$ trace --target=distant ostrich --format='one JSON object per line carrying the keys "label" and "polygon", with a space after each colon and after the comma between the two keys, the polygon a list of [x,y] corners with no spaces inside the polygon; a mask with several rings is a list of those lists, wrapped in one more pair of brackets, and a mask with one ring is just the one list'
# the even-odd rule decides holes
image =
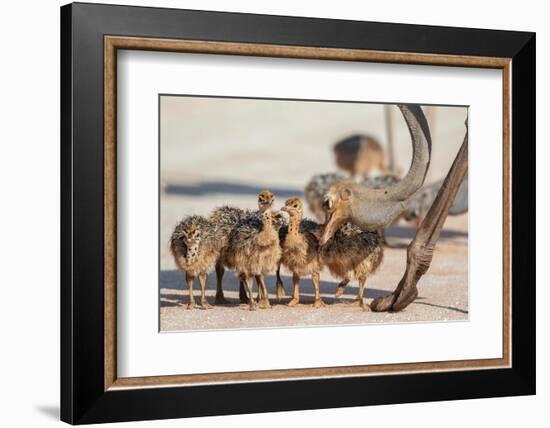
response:
{"label": "distant ostrich", "polygon": [[212,222],[201,216],[189,216],[178,223],[171,236],[170,243],[170,248],[176,264],[181,271],[185,272],[187,285],[189,290],[189,301],[188,308],[191,309],[195,307],[195,301],[193,293],[193,283],[196,275],[198,275],[201,291],[201,306],[205,309],[212,308],[206,299],[205,290],[207,275],[214,267],[221,249],[220,242],[220,236],[216,227]]}
{"label": "distant ostrich", "polygon": [[282,228],[282,249],[281,264],[291,272],[293,276],[293,297],[287,306],[293,306],[299,303],[300,298],[299,289],[300,278],[310,274],[315,291],[314,307],[318,308],[324,306],[320,296],[320,273],[322,266],[319,257],[319,253],[318,238],[313,234],[320,230],[320,225],[310,220],[303,219],[303,208],[300,200],[294,197],[289,199],[285,202],[285,206],[281,210],[289,214],[290,218],[288,226]]}
{"label": "distant ostrich", "polygon": [[260,298],[260,308],[270,308],[268,292],[262,275],[276,271],[281,255],[281,250],[279,244],[279,232],[274,226],[273,214],[269,209],[261,213],[256,213],[242,219],[231,231],[228,244],[223,253],[223,264],[237,272],[241,281],[244,281],[247,289],[249,308],[254,311],[256,305],[252,294],[253,280],[256,277]]}
{"label": "distant ostrich", "polygon": [[357,134],[348,137],[338,142],[334,146],[334,152],[337,166],[343,170],[348,172],[354,177],[358,177],[367,178],[372,175],[384,174],[386,170],[385,165],[383,148],[377,140],[370,136],[366,135]]}
{"label": "distant ostrich", "polygon": [[[415,222],[417,227],[421,225],[445,180],[439,180],[423,187],[407,200],[407,208],[403,215],[405,220]],[[448,214],[453,216],[463,214],[468,211],[468,175],[467,173],[454,198],[453,203],[449,209]]]}
{"label": "distant ostrich", "polygon": [[337,289],[335,297],[341,296],[350,280],[357,279],[359,286],[357,300],[361,308],[366,309],[369,307],[364,303],[363,295],[367,278],[371,274],[375,272],[382,262],[383,256],[383,244],[381,236],[376,231],[364,231],[351,223],[345,223],[320,249],[320,255],[322,263],[329,269],[332,275],[342,280]]}

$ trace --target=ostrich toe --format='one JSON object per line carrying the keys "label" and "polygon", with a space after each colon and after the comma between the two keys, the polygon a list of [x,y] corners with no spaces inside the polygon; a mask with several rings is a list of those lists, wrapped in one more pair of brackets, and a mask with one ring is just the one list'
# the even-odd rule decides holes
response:
{"label": "ostrich toe", "polygon": [[294,298],[292,299],[291,299],[289,303],[287,305],[288,307],[292,307],[297,305],[299,303],[299,299]]}
{"label": "ostrich toe", "polygon": [[313,307],[316,308],[321,308],[326,306],[326,304],[320,299],[316,300],[315,301],[313,304]]}

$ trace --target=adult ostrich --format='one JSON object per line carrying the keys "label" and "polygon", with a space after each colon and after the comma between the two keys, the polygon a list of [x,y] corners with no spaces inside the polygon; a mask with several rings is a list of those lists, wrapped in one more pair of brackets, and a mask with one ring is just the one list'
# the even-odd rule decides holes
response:
{"label": "adult ostrich", "polygon": [[[321,246],[327,242],[341,225],[350,221],[363,228],[376,229],[386,227],[406,209],[406,202],[423,184],[429,166],[431,155],[431,138],[427,121],[419,105],[399,105],[410,132],[413,146],[413,157],[410,169],[402,181],[382,189],[371,189],[352,182],[341,182],[332,186],[325,198],[324,207],[327,213],[325,224],[320,241]],[[371,304],[372,311],[400,311],[409,305],[418,296],[417,283],[421,276],[425,274],[430,265],[434,249],[448,212],[467,171],[468,163],[467,150],[468,138],[467,131],[464,141],[447,176],[414,239],[409,245],[407,251],[407,264],[405,273],[392,295],[374,300]]]}

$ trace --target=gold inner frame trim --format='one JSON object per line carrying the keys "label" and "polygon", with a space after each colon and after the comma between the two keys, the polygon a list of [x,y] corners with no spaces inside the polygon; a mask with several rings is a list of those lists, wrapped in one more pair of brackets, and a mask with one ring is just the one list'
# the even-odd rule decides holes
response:
{"label": "gold inner frame trim", "polygon": [[[236,383],[324,378],[352,377],[414,373],[506,368],[511,366],[511,187],[512,183],[511,156],[511,58],[429,54],[279,45],[145,38],[134,37],[104,36],[104,43],[104,330],[104,390],[177,386],[192,386],[209,384]],[[501,69],[503,85],[503,345],[502,358],[412,363],[256,371],[117,378],[116,355],[116,203],[117,174],[116,165],[116,115],[117,49],[271,57],[408,64],[487,68]]]}

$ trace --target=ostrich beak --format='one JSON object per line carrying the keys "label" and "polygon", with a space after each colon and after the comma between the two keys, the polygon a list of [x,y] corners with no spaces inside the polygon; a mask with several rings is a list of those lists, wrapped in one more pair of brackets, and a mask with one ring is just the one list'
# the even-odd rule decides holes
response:
{"label": "ostrich beak", "polygon": [[343,224],[347,222],[347,218],[339,215],[335,211],[328,214],[327,215],[320,240],[319,241],[319,245],[324,245],[336,232]]}

